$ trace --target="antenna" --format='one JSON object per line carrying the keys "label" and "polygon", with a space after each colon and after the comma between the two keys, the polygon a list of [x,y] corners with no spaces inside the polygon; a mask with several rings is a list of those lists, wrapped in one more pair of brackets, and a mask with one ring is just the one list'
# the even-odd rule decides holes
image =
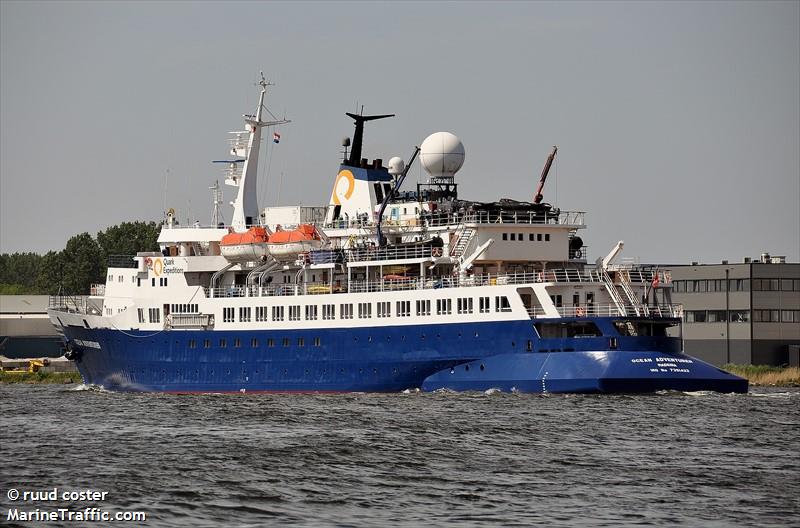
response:
{"label": "antenna", "polygon": [[362,104],[362,114],[345,113],[346,115],[355,121],[355,131],[353,136],[351,152],[348,160],[346,164],[355,167],[359,166],[361,156],[363,137],[364,123],[368,121],[387,118],[396,116],[393,114],[377,115],[363,116],[363,106]]}
{"label": "antenna", "polygon": [[221,216],[219,205],[223,203],[223,195],[222,191],[219,186],[217,179],[214,184],[208,188],[212,190],[213,209],[212,210],[212,218],[211,222],[213,227],[219,227],[222,217]]}

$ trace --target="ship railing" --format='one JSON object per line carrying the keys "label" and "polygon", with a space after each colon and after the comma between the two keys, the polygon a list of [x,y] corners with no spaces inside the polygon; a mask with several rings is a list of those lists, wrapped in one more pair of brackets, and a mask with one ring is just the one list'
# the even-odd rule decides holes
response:
{"label": "ship railing", "polygon": [[90,314],[98,315],[103,312],[91,301],[89,296],[75,295],[69,296],[57,295],[48,297],[48,308],[55,310],[69,313]]}
{"label": "ship railing", "polygon": [[166,320],[166,328],[187,329],[208,329],[214,327],[214,318],[213,314],[190,314],[177,313],[167,315]]}
{"label": "ship railing", "polygon": [[[682,304],[657,304],[643,305],[646,310],[642,313],[637,314],[636,309],[632,306],[624,306],[625,314],[621,314],[619,309],[616,304],[594,304],[571,306],[563,306],[555,307],[560,317],[640,317],[644,316],[654,318],[681,318],[683,313]],[[534,307],[527,310],[529,315],[533,318],[543,318],[548,316],[543,308]]]}
{"label": "ship railing", "polygon": [[442,248],[434,248],[430,246],[396,246],[392,247],[370,247],[350,249],[346,251],[348,261],[353,262],[412,259],[438,257],[442,256]]}
{"label": "ship railing", "polygon": [[109,255],[107,261],[108,268],[138,268],[138,263],[133,255]]}
{"label": "ship railing", "polygon": [[429,226],[457,225],[462,223],[471,224],[547,224],[585,226],[585,212],[579,211],[542,212],[538,211],[476,211],[478,212],[431,213],[423,216],[422,221]]}
{"label": "ship railing", "polygon": [[106,285],[104,284],[90,284],[90,296],[103,297],[105,294]]}
{"label": "ship railing", "polygon": [[[433,289],[461,287],[507,285],[542,283],[602,283],[603,279],[597,270],[555,269],[536,272],[522,272],[516,273],[437,277],[398,277],[364,281],[351,280],[348,287],[339,283],[318,282],[294,284],[271,284],[263,286],[245,286],[241,285],[210,288],[204,288],[206,297],[215,298],[313,295],[350,292],[356,293],[404,290]],[[632,284],[650,284],[653,278],[653,271],[638,270],[630,276]]]}

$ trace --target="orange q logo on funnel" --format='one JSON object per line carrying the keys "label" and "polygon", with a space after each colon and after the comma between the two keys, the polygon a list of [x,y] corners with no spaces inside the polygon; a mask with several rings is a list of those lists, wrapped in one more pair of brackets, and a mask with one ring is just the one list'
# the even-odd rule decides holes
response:
{"label": "orange q logo on funnel", "polygon": [[349,200],[354,191],[355,185],[354,176],[350,170],[341,170],[339,173],[335,182],[331,200],[334,205],[341,205],[342,200]]}

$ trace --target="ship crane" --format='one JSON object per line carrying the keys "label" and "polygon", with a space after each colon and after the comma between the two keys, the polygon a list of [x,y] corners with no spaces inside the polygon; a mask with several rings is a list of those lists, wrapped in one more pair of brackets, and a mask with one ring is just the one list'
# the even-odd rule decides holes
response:
{"label": "ship crane", "polygon": [[533,201],[537,204],[541,203],[543,199],[543,194],[542,194],[546,180],[552,164],[555,158],[558,148],[557,146],[553,146],[553,149],[546,161],[545,165],[541,174],[539,183],[535,193]]}

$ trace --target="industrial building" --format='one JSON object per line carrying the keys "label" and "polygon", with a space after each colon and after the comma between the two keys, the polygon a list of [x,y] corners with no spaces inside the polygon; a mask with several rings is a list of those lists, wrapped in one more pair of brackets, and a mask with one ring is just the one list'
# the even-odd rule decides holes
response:
{"label": "industrial building", "polygon": [[672,284],[672,301],[683,305],[684,315],[683,336],[686,353],[716,365],[729,363],[763,365],[797,365],[800,360],[800,263],[786,263],[784,258],[762,254],[760,259],[745,258],[742,263],[700,264],[696,263],[686,266],[671,266]]}

